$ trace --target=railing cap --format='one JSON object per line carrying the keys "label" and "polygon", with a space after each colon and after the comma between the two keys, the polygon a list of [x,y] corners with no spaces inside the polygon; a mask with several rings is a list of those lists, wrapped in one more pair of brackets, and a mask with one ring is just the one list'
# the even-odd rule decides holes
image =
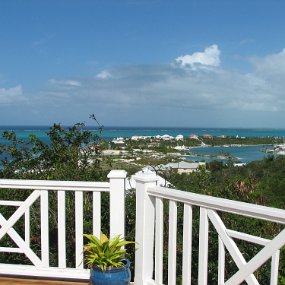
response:
{"label": "railing cap", "polygon": [[133,177],[136,182],[141,182],[145,183],[150,182],[156,182],[160,179],[159,178],[155,173],[139,173],[133,176]]}
{"label": "railing cap", "polygon": [[127,177],[127,172],[124,170],[111,170],[107,177],[110,179],[122,179]]}

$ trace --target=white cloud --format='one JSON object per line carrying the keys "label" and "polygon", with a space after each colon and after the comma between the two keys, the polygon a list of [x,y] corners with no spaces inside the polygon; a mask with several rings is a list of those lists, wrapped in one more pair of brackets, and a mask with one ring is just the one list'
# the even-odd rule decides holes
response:
{"label": "white cloud", "polygon": [[214,44],[206,48],[205,48],[204,52],[196,52],[191,55],[186,55],[176,58],[176,61],[180,66],[185,67],[190,67],[194,69],[201,67],[201,68],[210,67],[218,67],[220,64],[220,53],[221,53],[218,46]]}
{"label": "white cloud", "polygon": [[102,79],[108,79],[112,77],[111,73],[105,70],[103,71],[102,71],[96,75],[97,78]]}
{"label": "white cloud", "polygon": [[19,100],[23,100],[24,99],[21,85],[17,85],[17,86],[9,88],[0,88],[0,104],[7,104],[14,103]]}
{"label": "white cloud", "polygon": [[51,79],[50,78],[49,83],[53,85],[58,85],[70,87],[79,87],[81,86],[81,82],[74,80],[59,80]]}
{"label": "white cloud", "polygon": [[254,39],[250,39],[246,38],[248,39],[243,39],[239,42],[239,46],[240,44],[241,46],[253,44],[255,41]]}
{"label": "white cloud", "polygon": [[280,53],[272,54],[266,56],[262,58],[252,58],[251,61],[255,67],[255,71],[254,72],[260,77],[271,82],[279,85],[280,84],[284,85],[285,67],[285,49],[283,49]]}
{"label": "white cloud", "polygon": [[[217,69],[199,68],[177,68],[170,65],[138,65],[113,67],[108,71],[103,71],[94,78],[88,78],[80,80],[85,83],[76,90],[72,89],[53,88],[52,97],[61,100],[68,100],[72,103],[85,102],[89,105],[116,106],[127,109],[137,105],[147,109],[151,106],[156,106],[159,110],[164,107],[192,110],[230,110],[234,112],[245,111],[259,111],[274,112],[285,110],[283,91],[285,87],[284,79],[278,83],[272,79],[268,80],[268,76],[272,63],[266,58],[254,59],[254,70],[247,74],[229,71],[221,68]],[[192,61],[187,61],[195,65],[200,57],[200,64],[214,66],[218,63],[210,59],[218,47],[214,45],[206,49],[202,56],[197,56],[194,52]],[[274,67],[274,73],[282,72],[283,64],[285,64],[285,58],[281,52],[278,57],[278,67]],[[56,83],[66,81],[57,80]],[[106,78],[110,80],[101,80]]]}
{"label": "white cloud", "polygon": [[45,45],[54,38],[54,35],[50,34],[51,35],[47,35],[39,39],[34,40],[32,43],[33,46],[40,46]]}
{"label": "white cloud", "polygon": [[[241,72],[227,70],[223,68],[179,68],[170,64],[166,65],[134,65],[110,67],[108,71],[103,71],[92,78],[82,78],[78,81],[50,79],[51,86],[33,95],[29,102],[34,105],[34,109],[53,110],[65,109],[71,118],[80,114],[84,115],[92,113],[96,113],[105,124],[123,124],[128,125],[145,124],[166,125],[170,123],[174,125],[198,125],[203,121],[205,126],[218,121],[219,126],[238,126],[251,127],[255,119],[255,126],[282,126],[285,109],[284,91],[285,87],[285,51],[259,58],[249,59],[253,63],[251,72],[246,74]],[[194,53],[190,65],[217,66],[218,62],[207,60],[211,53],[207,48],[203,54],[207,55],[203,60]],[[277,124],[271,123],[271,117],[275,117]],[[60,113],[56,114],[59,120],[64,114]],[[6,94],[13,91],[4,88]],[[53,116],[50,120],[56,120]]]}

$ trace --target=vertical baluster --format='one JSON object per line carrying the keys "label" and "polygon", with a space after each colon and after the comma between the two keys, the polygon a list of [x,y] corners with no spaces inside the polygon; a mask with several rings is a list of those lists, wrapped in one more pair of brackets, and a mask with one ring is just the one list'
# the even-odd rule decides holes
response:
{"label": "vertical baluster", "polygon": [[278,283],[278,276],[279,266],[279,262],[280,250],[277,250],[275,254],[272,256],[271,269],[271,278],[270,285],[277,285]]}
{"label": "vertical baluster", "polygon": [[93,235],[98,236],[96,237],[100,238],[101,228],[101,193],[99,192],[93,192]]}
{"label": "vertical baluster", "polygon": [[208,265],[208,235],[209,225],[207,213],[207,209],[203,208],[200,208],[200,218],[199,239],[199,254],[198,275],[198,284],[201,285],[207,285]]}
{"label": "vertical baluster", "polygon": [[155,280],[156,284],[162,284],[163,282],[163,199],[159,198],[156,198],[155,203],[156,211],[155,240]]}
{"label": "vertical baluster", "polygon": [[75,227],[76,251],[76,268],[83,268],[83,192],[81,191],[76,191],[75,194]]}
{"label": "vertical baluster", "polygon": [[42,266],[45,267],[49,267],[49,226],[48,207],[48,191],[46,190],[41,190],[40,206],[41,208],[41,246]]}
{"label": "vertical baluster", "polygon": [[66,206],[65,195],[65,191],[58,191],[58,266],[61,268],[66,268]]}
{"label": "vertical baluster", "polygon": [[168,267],[168,285],[172,285],[176,284],[176,250],[177,230],[177,203],[174,201],[170,201],[169,204],[169,238]]}
{"label": "vertical baluster", "polygon": [[191,283],[191,268],[192,248],[192,207],[189,205],[184,204],[184,208],[183,229],[183,249],[182,280],[182,284],[185,285],[190,285]]}
{"label": "vertical baluster", "polygon": [[225,247],[223,242],[221,238],[219,236],[218,238],[218,284],[224,284],[225,272]]}
{"label": "vertical baluster", "polygon": [[29,248],[30,246],[30,208],[28,208],[25,212],[25,242]]}

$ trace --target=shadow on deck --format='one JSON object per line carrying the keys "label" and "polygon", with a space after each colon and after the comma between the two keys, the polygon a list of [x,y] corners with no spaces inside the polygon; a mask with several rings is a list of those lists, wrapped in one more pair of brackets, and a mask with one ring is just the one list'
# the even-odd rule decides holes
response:
{"label": "shadow on deck", "polygon": [[75,280],[73,281],[53,280],[49,279],[29,278],[18,277],[11,278],[13,277],[1,277],[0,275],[0,284],[3,285],[30,285],[28,284],[35,285],[85,285],[90,284],[89,281],[90,280],[82,281]]}

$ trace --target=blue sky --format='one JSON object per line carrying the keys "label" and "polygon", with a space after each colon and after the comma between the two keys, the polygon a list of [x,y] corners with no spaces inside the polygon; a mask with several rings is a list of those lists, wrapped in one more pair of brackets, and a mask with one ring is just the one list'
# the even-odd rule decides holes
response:
{"label": "blue sky", "polygon": [[89,115],[94,113],[102,124],[114,126],[174,126],[197,127],[269,127],[284,128],[285,94],[285,38],[284,34],[285,20],[285,1],[279,0],[111,0],[2,0],[0,6],[0,125],[50,125],[55,122],[65,124],[80,122],[93,123],[88,120]]}

